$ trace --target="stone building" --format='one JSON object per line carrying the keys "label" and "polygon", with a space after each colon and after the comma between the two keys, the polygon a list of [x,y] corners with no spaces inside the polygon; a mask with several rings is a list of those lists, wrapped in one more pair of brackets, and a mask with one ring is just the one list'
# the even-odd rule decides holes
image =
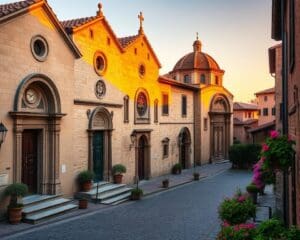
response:
{"label": "stone building", "polygon": [[[282,41],[282,45],[281,49],[271,50],[271,72],[276,74],[276,84],[282,80],[281,84],[277,85],[279,89],[282,89],[282,95],[277,99],[276,97],[277,106],[281,105],[281,124],[279,128],[282,128],[283,134],[288,134],[292,139],[296,141],[296,149],[295,164],[293,167],[291,172],[284,174],[281,185],[282,185],[283,193],[279,202],[282,203],[283,217],[286,223],[291,225],[294,224],[300,225],[300,177],[299,173],[300,153],[300,149],[299,145],[300,139],[299,89],[300,87],[300,58],[299,54],[300,40],[300,0],[273,0],[272,7],[272,38],[278,41]],[[281,62],[277,61],[281,56]]]}
{"label": "stone building", "polygon": [[103,13],[101,3],[95,16],[60,22],[46,0],[26,0],[20,2],[0,5],[0,52],[1,57],[0,66],[0,119],[2,123],[0,130],[7,130],[6,137],[0,147],[0,192],[11,182],[22,182],[28,184],[31,194],[57,194],[72,195],[76,189],[75,179],[79,171],[89,169],[95,172],[97,180],[111,181],[111,167],[119,162],[126,166],[125,183],[132,183],[138,178],[142,180],[169,173],[173,165],[179,162],[185,168],[189,168],[196,164],[203,164],[228,157],[228,148],[232,141],[232,94],[222,86],[224,72],[212,58],[201,51],[201,42],[197,39],[194,44],[194,51],[178,61],[172,72],[166,76],[159,76],[160,63],[143,29],[143,14],[139,14],[140,26],[137,34],[128,37],[118,38],[109,24]]}
{"label": "stone building", "polygon": [[252,139],[248,131],[249,129],[254,128],[258,126],[258,121],[259,115],[258,117],[259,110],[258,106],[254,104],[251,104],[239,102],[235,102],[233,105],[233,117],[234,123],[233,121],[234,127],[233,125],[234,131],[233,136],[235,141],[237,142],[244,143],[251,143]]}

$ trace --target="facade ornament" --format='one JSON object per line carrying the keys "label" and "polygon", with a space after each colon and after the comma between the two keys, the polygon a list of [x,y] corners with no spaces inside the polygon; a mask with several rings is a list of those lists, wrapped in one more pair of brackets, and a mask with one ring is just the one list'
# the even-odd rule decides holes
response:
{"label": "facade ornament", "polygon": [[103,17],[104,16],[103,13],[102,9],[103,7],[101,3],[99,3],[98,6],[97,16],[99,17]]}
{"label": "facade ornament", "polygon": [[138,16],[138,17],[140,21],[140,25],[139,32],[140,35],[144,34],[143,25],[143,21],[145,20],[142,12],[141,11],[139,15]]}

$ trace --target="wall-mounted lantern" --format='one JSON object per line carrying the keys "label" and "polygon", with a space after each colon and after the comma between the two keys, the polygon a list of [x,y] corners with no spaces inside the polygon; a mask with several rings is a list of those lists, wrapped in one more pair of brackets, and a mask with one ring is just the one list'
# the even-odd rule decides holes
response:
{"label": "wall-mounted lantern", "polygon": [[129,147],[130,151],[135,145],[136,139],[136,133],[137,132],[133,131],[130,136],[131,142],[131,143]]}
{"label": "wall-mounted lantern", "polygon": [[2,144],[5,140],[6,134],[8,130],[7,129],[1,121],[0,126],[0,149]]}

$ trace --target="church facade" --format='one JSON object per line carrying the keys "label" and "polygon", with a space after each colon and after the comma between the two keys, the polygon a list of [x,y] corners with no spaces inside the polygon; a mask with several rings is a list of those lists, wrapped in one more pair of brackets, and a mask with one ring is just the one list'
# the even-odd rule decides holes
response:
{"label": "church facade", "polygon": [[22,182],[28,185],[31,193],[42,194],[57,194],[72,195],[75,190],[75,180],[78,172],[87,169],[94,171],[98,180],[111,181],[111,169],[113,165],[120,163],[126,166],[125,183],[133,183],[137,178],[143,180],[169,173],[173,165],[179,162],[186,168],[227,158],[229,145],[232,141],[232,94],[222,86],[224,72],[212,58],[201,51],[201,42],[197,39],[194,44],[194,51],[181,59],[170,73],[163,76],[159,75],[160,63],[143,29],[143,15],[139,14],[140,28],[137,35],[121,38],[117,37],[104,15],[100,3],[96,16],[60,22],[46,1],[42,0],[27,0],[15,3],[0,5],[0,118],[3,128],[8,131],[0,149],[0,192],[11,182]]}

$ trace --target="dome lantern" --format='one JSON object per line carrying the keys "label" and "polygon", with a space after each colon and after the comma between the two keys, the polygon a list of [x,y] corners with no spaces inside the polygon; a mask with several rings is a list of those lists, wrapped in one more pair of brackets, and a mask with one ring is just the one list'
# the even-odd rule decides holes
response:
{"label": "dome lantern", "polygon": [[200,40],[199,39],[199,35],[197,31],[196,35],[197,33],[196,40],[193,45],[194,51],[195,52],[201,52],[202,48],[202,44]]}

